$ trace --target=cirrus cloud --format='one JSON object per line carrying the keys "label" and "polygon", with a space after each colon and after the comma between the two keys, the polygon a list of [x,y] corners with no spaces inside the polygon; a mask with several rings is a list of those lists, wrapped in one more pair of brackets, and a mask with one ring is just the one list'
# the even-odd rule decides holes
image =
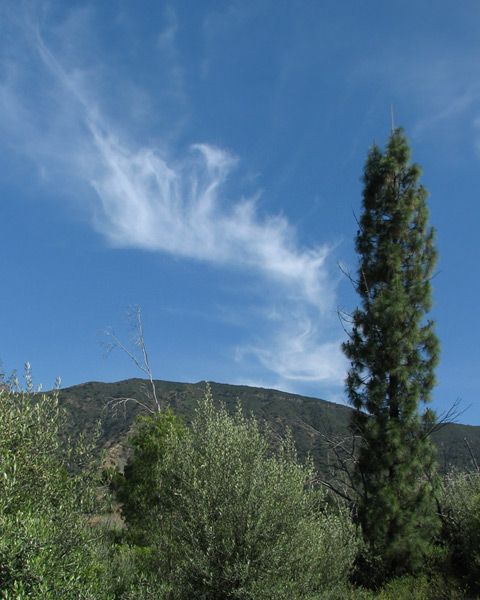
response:
{"label": "cirrus cloud", "polygon": [[[81,67],[81,50],[73,61],[71,47],[68,55],[53,51],[39,30],[33,27],[23,39],[22,60],[15,61],[13,52],[4,60],[0,84],[1,126],[9,142],[38,165],[40,172],[48,174],[52,185],[67,177],[90,189],[89,210],[92,225],[113,247],[136,248],[216,265],[220,269],[233,269],[255,275],[260,291],[254,300],[268,313],[273,301],[277,307],[276,318],[264,318],[261,337],[252,334],[250,343],[236,349],[237,361],[253,357],[267,372],[275,374],[278,381],[326,382],[332,386],[341,384],[344,373],[344,362],[339,349],[339,336],[331,326],[336,304],[335,280],[330,271],[332,248],[326,244],[306,248],[299,243],[296,230],[284,215],[263,215],[258,206],[259,195],[246,198],[231,186],[229,176],[242,162],[231,152],[208,143],[194,143],[184,149],[173,148],[167,143],[155,145],[135,141],[134,123],[118,123],[105,111],[99,74]],[[168,53],[176,94],[182,93],[178,73],[182,72],[174,51]],[[175,42],[175,28],[170,25],[160,40],[171,47]],[[36,103],[31,102],[32,87],[25,84],[34,72]]]}

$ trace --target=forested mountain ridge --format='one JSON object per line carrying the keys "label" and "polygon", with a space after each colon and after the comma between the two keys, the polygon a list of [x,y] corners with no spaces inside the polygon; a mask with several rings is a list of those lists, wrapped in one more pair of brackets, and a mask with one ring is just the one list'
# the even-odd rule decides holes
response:
{"label": "forested mountain ridge", "polygon": [[[213,397],[217,402],[223,402],[229,411],[233,413],[239,401],[245,414],[253,413],[258,421],[265,424],[273,431],[283,436],[290,428],[300,459],[311,453],[317,467],[321,471],[331,459],[325,438],[341,439],[349,435],[348,427],[352,408],[324,400],[270,389],[215,383],[210,383]],[[99,448],[106,451],[108,463],[123,467],[128,451],[128,439],[137,415],[147,413],[140,405],[132,401],[118,404],[117,399],[130,398],[145,401],[150,384],[147,380],[134,378],[113,383],[90,382],[63,389],[59,395],[60,405],[67,411],[69,432],[73,435],[83,432],[92,432],[97,423],[101,421]],[[463,468],[472,466],[472,455],[478,459],[480,455],[480,427],[452,423],[443,426],[432,435],[437,449],[437,461],[440,472],[445,472],[453,467]],[[157,380],[155,384],[158,397],[164,406],[168,406],[188,424],[193,417],[197,400],[205,394],[206,382],[199,382],[194,384],[163,381]]]}

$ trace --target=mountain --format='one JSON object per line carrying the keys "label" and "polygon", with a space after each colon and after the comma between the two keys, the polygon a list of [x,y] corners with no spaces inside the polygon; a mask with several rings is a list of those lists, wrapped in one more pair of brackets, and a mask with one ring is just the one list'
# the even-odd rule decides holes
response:
{"label": "mountain", "polygon": [[[322,471],[334,460],[327,439],[343,440],[349,437],[348,425],[352,408],[323,400],[269,389],[214,383],[210,383],[213,399],[225,404],[232,413],[239,402],[246,414],[253,413],[261,425],[265,424],[274,433],[283,436],[290,428],[301,460],[311,453],[318,469]],[[89,382],[61,390],[59,396],[60,405],[67,411],[69,434],[75,435],[81,432],[88,434],[93,432],[97,423],[101,422],[98,448],[106,451],[108,465],[116,465],[121,470],[129,454],[128,438],[133,430],[136,416],[149,413],[136,402],[121,400],[128,398],[150,403],[147,395],[151,383],[142,379],[131,379],[113,383]],[[433,433],[433,439],[437,447],[437,457],[440,472],[445,472],[453,468],[472,468],[472,457],[480,458],[480,427],[455,424],[446,424]],[[189,424],[194,414],[196,403],[205,393],[206,383],[200,382],[196,384],[155,381],[157,395],[163,406],[169,406]]]}

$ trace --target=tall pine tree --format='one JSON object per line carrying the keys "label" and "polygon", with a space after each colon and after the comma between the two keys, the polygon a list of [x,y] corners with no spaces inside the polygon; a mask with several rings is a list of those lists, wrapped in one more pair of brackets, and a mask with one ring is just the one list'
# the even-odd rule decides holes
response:
{"label": "tall pine tree", "polygon": [[422,406],[430,401],[439,353],[439,343],[434,331],[434,323],[424,318],[432,305],[431,279],[437,257],[433,229],[428,225],[427,191],[418,183],[421,172],[419,166],[410,162],[410,148],[402,129],[392,131],[384,154],[375,144],[369,153],[364,170],[363,210],[356,239],[356,250],[359,256],[358,273],[354,284],[362,305],[353,312],[351,336],[342,349],[352,364],[346,382],[349,399],[354,409],[351,425],[353,433],[361,439],[361,445],[355,469],[355,481],[359,491],[359,519],[373,556],[380,560],[376,567],[381,577],[414,571],[420,564],[438,523],[435,511],[435,452],[428,434],[435,420],[434,412]]}

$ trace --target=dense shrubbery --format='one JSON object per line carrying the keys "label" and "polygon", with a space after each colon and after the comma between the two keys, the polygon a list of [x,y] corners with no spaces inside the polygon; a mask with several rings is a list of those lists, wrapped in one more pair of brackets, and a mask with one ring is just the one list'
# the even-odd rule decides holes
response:
{"label": "dense shrubbery", "polygon": [[[61,449],[58,436],[62,420],[57,404],[56,395],[32,394],[29,385],[27,392],[21,391],[11,382],[7,384],[3,377],[0,383],[0,597],[5,599],[14,598],[101,598],[103,576],[99,561],[98,531],[92,528],[88,520],[97,508],[97,501],[92,481],[91,463],[88,459],[88,448],[82,443]],[[75,474],[68,471],[74,464],[78,467]]]}
{"label": "dense shrubbery", "polygon": [[84,442],[60,442],[63,422],[55,396],[20,391],[0,380],[0,598],[140,600],[227,599],[281,600],[310,599],[347,600],[450,599],[473,598],[480,592],[480,474],[455,472],[446,477],[437,499],[443,525],[433,551],[417,574],[392,580],[375,592],[356,588],[349,583],[359,551],[369,556],[347,508],[331,501],[323,490],[315,488],[312,464],[299,465],[291,439],[275,440],[275,452],[253,418],[245,418],[240,409],[231,417],[223,406],[216,408],[209,393],[199,405],[193,423],[187,428],[168,410],[141,421],[132,441],[135,453],[122,475],[113,479],[127,527],[110,528],[109,537],[98,523],[100,487],[98,465],[93,461]]}

